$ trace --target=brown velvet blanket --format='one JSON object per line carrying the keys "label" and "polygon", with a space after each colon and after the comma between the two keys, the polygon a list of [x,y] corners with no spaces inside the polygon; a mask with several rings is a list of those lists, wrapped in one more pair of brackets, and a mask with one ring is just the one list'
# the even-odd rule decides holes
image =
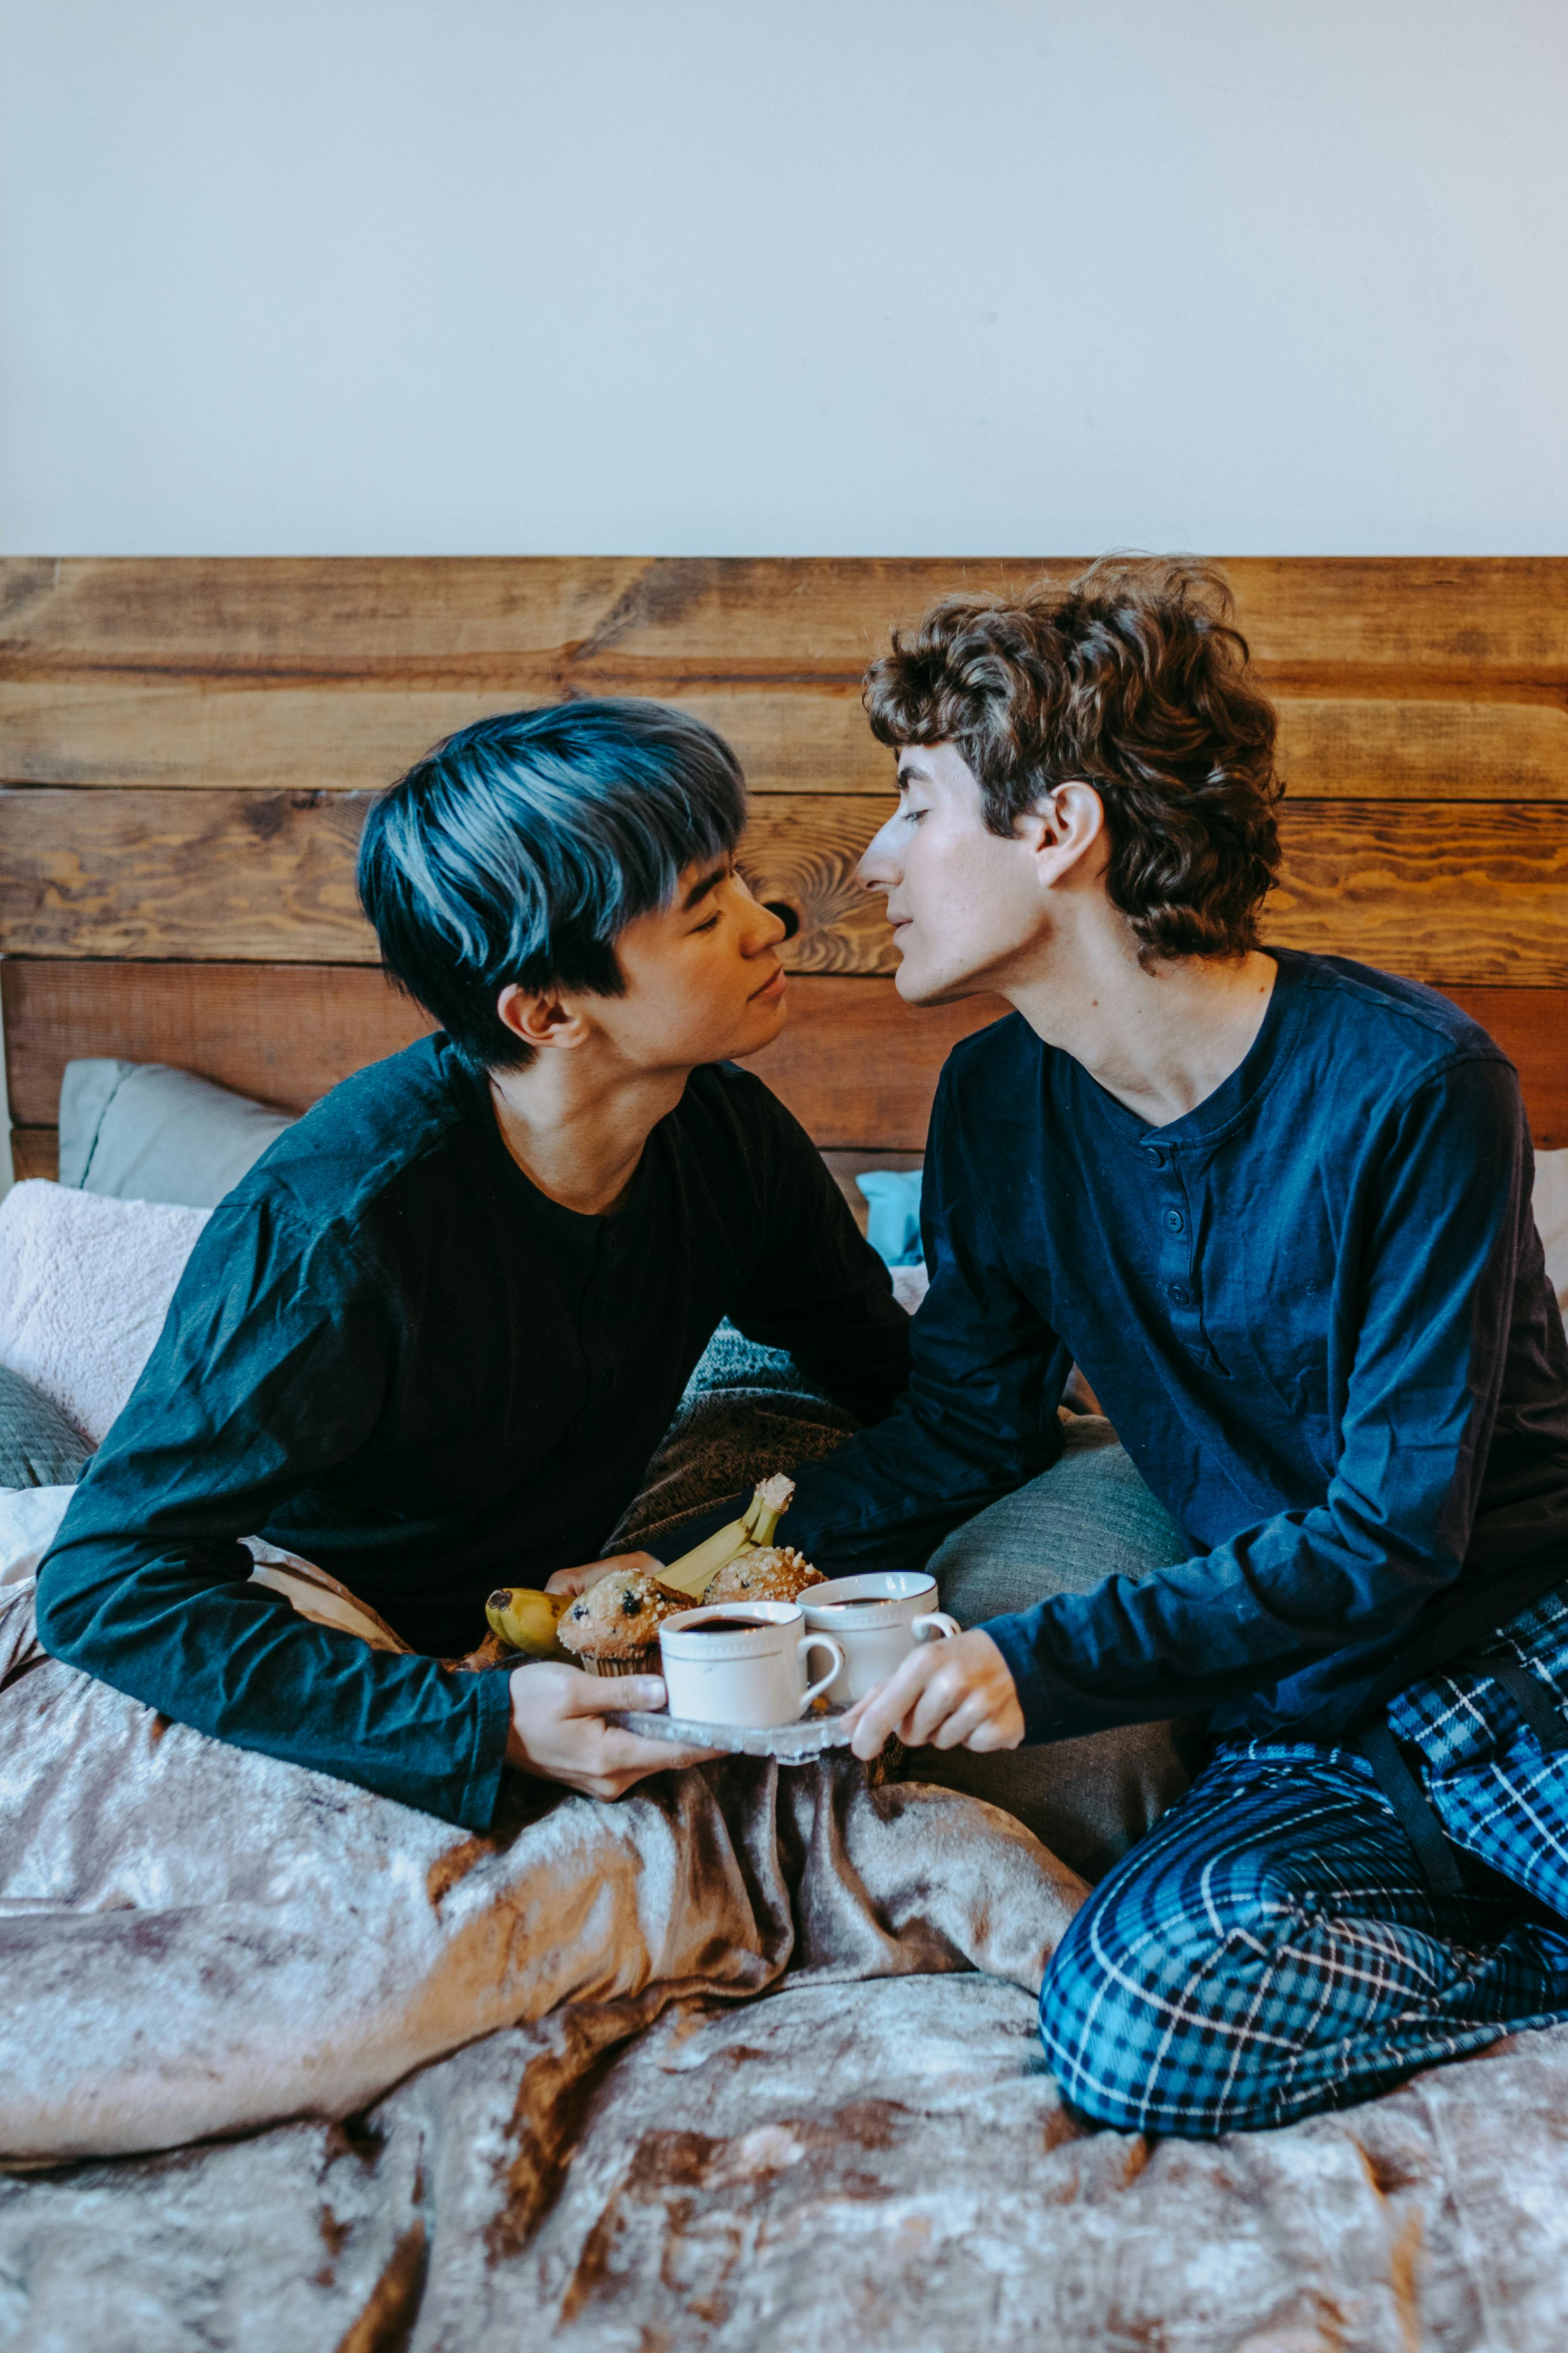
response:
{"label": "brown velvet blanket", "polygon": [[641,2026],[669,2000],[755,1997],[795,1973],[857,1978],[978,1968],[1031,1988],[1084,1888],[998,1810],[924,1788],[875,1788],[848,1758],[805,1772],[743,1759],[658,1778],[614,1807],[521,1784],[498,1831],[480,1839],[364,1791],[201,1736],[52,1660],[37,1645],[30,1584],[0,1602],[0,1775],[7,1821],[0,1887],[0,2158],[55,2158],[162,2148],[305,2113],[330,2120],[353,2115],[416,2068],[502,2026],[538,2021],[571,2001]]}
{"label": "brown velvet blanket", "polygon": [[561,2349],[561,2353],[953,2353],[1071,2348],[1074,2353],[1558,2353],[1568,2341],[1568,2030],[1519,2040],[1348,2115],[1204,2147],[1086,2132],[1063,2113],[1038,2056],[1032,1987],[1081,1888],[1016,1824],[972,1800],[913,1786],[875,1788],[844,1758],[798,1772],[734,1763],[669,1778],[613,1808],[520,1794],[504,1827],[481,1841],[336,1783],[206,1742],[40,1656],[26,1588],[0,1609],[0,1767],[5,1799],[0,2099],[0,2347],[107,2352]]}

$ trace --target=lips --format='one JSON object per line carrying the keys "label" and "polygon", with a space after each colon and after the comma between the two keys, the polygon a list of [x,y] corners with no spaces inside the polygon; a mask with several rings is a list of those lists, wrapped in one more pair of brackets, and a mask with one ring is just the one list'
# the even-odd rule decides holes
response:
{"label": "lips", "polygon": [[777,967],[768,980],[751,994],[748,1001],[754,1003],[767,1003],[774,1001],[784,994],[787,979],[784,969],[781,966]]}

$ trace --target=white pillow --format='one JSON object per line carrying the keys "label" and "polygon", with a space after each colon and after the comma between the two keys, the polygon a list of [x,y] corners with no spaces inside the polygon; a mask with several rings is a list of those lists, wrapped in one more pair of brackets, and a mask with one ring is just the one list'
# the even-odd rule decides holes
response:
{"label": "white pillow", "polygon": [[0,1587],[32,1580],[44,1554],[49,1549],[76,1488],[68,1484],[18,1489],[0,1488]]}
{"label": "white pillow", "polygon": [[1536,1224],[1543,1243],[1548,1278],[1564,1312],[1568,1314],[1568,1148],[1537,1154],[1532,1204]]}
{"label": "white pillow", "polygon": [[186,1260],[210,1214],[210,1210],[113,1199],[34,1178],[16,1185],[0,1205],[0,1359],[43,1391],[96,1447],[121,1410],[153,1347]]}

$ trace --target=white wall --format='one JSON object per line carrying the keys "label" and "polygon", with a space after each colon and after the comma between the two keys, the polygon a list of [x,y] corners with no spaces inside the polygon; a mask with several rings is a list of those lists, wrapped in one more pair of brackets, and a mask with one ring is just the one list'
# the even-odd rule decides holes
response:
{"label": "white wall", "polygon": [[12,552],[1060,552],[1125,543],[1283,552],[1568,552],[1568,9],[1562,0],[4,0],[0,87],[5,336],[0,376],[0,547]]}

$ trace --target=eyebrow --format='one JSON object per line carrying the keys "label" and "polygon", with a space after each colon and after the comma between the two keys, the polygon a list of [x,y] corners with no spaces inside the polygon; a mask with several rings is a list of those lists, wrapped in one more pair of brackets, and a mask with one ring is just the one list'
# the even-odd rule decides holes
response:
{"label": "eyebrow", "polygon": [[690,912],[728,876],[731,868],[726,864],[715,868],[689,886],[682,901],[682,912]]}
{"label": "eyebrow", "polygon": [[931,781],[931,772],[919,759],[907,757],[900,761],[896,775],[900,790],[911,780]]}

